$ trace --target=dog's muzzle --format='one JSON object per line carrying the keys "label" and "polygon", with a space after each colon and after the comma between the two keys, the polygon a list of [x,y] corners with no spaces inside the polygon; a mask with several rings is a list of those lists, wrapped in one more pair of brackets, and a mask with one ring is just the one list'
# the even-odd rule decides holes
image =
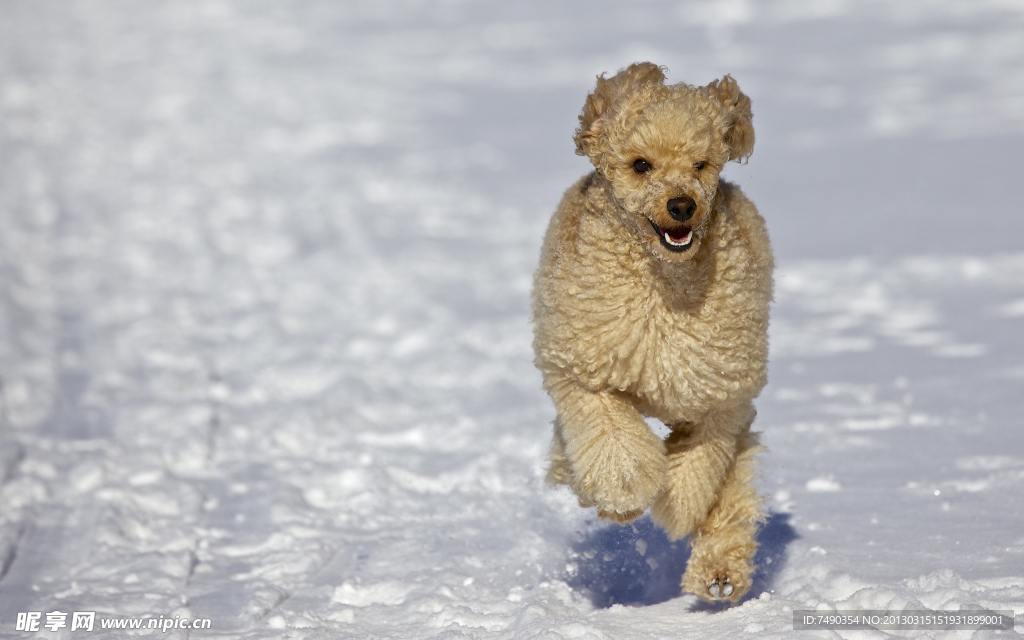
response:
{"label": "dog's muzzle", "polygon": [[[650,222],[663,246],[670,251],[678,253],[686,252],[693,246],[694,232],[692,226],[686,224],[663,226],[649,218]],[[681,223],[687,223],[693,218],[696,212],[697,205],[692,197],[685,195],[669,199],[666,204],[667,211],[672,220]]]}

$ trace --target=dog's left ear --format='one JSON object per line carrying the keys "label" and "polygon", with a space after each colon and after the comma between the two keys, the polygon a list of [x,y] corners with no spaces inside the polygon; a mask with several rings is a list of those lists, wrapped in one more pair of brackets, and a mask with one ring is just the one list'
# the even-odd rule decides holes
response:
{"label": "dog's left ear", "polygon": [[737,83],[729,74],[720,79],[716,80],[707,85],[707,89],[711,95],[720,101],[726,109],[728,120],[728,128],[725,135],[725,142],[730,152],[730,160],[743,161],[752,154],[755,139],[752,121],[751,101],[748,96],[741,92]]}

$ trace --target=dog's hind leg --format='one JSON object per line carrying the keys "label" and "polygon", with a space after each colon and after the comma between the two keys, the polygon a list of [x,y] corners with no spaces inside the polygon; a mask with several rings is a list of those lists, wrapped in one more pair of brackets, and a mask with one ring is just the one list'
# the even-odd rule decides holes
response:
{"label": "dog's hind leg", "polygon": [[[548,385],[558,413],[549,480],[566,480],[583,505],[596,505],[600,517],[620,522],[627,522],[641,515],[661,489],[665,477],[666,465],[664,444],[650,429],[633,405],[619,393],[587,390],[568,379]],[[572,472],[566,474],[566,465]]]}
{"label": "dog's hind leg", "polygon": [[707,518],[691,536],[692,551],[682,583],[683,589],[709,601],[722,600],[738,601],[750,588],[754,569],[753,560],[757,548],[756,535],[759,523],[764,522],[763,500],[755,491],[753,480],[756,470],[756,456],[763,448],[758,443],[757,433],[746,431],[738,439],[736,457],[719,492],[718,497]]}

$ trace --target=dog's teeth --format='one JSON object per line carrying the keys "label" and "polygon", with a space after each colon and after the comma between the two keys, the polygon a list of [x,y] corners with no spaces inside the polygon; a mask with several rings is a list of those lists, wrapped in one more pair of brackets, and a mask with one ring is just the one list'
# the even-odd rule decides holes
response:
{"label": "dog's teeth", "polygon": [[723,595],[727,597],[731,595],[733,591],[733,587],[727,579],[722,586],[722,591]]}
{"label": "dog's teeth", "polygon": [[708,590],[712,597],[718,598],[720,593],[720,588],[717,580],[711,583],[708,587]]}
{"label": "dog's teeth", "polygon": [[684,246],[689,243],[692,237],[693,232],[692,229],[689,233],[680,240],[678,241],[674,241],[667,230],[664,234],[665,241],[670,244],[676,246]]}

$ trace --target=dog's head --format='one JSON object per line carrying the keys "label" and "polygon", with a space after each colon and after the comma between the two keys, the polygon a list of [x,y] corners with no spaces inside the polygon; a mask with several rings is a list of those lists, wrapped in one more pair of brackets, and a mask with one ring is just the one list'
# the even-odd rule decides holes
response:
{"label": "dog's head", "polygon": [[649,62],[634,64],[610,78],[600,76],[581,113],[575,137],[578,154],[588,156],[598,172],[611,182],[613,194],[625,213],[625,223],[650,250],[663,259],[676,261],[687,260],[695,256],[718,189],[719,175],[726,161],[744,161],[752,152],[754,140],[750,99],[740,91],[736,82],[728,75],[701,88],[683,84],[665,85],[663,69]]}

